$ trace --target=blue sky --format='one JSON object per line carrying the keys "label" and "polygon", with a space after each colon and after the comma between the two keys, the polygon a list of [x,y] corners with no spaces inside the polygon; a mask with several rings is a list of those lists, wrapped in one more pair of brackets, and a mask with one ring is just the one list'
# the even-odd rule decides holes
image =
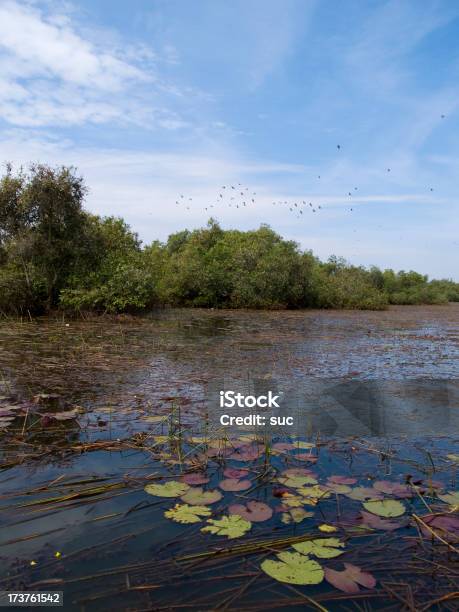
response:
{"label": "blue sky", "polygon": [[[91,187],[86,207],[97,213],[122,215],[147,243],[182,228],[203,226],[211,214],[225,227],[248,229],[268,222],[275,230],[325,258],[336,253],[356,264],[419,270],[433,276],[459,278],[459,208],[457,200],[459,179],[459,2],[451,1],[414,1],[200,0],[159,0],[54,2],[0,1],[0,159],[26,164],[32,160],[76,165]],[[226,194],[217,205],[222,185],[240,184],[256,194],[254,203],[237,209]],[[302,215],[294,214],[302,201],[313,204],[316,214],[307,204]],[[192,198],[188,206],[175,204],[180,194]]]}

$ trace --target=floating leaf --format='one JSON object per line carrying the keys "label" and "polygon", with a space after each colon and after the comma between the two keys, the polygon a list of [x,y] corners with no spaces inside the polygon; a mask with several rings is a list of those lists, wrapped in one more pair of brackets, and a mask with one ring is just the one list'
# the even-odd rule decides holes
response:
{"label": "floating leaf", "polygon": [[357,479],[356,478],[348,477],[337,475],[333,475],[328,478],[329,482],[337,484],[346,485],[351,485],[356,483]]}
{"label": "floating leaf", "polygon": [[305,555],[311,554],[320,558],[333,558],[341,555],[344,551],[338,549],[344,548],[344,544],[337,538],[321,538],[323,539],[318,539],[301,542],[293,544],[293,548],[299,552]]}
{"label": "floating leaf", "polygon": [[191,506],[187,504],[177,504],[171,509],[167,510],[164,514],[165,517],[182,524],[190,524],[200,522],[203,518],[211,515],[211,510],[204,506]]}
{"label": "floating leaf", "polygon": [[195,485],[204,484],[208,483],[210,479],[207,476],[207,475],[201,472],[191,472],[193,473],[188,473],[181,476],[181,481],[186,483],[190,485]]}
{"label": "floating leaf", "polygon": [[362,511],[361,510],[362,524],[373,529],[380,530],[389,531],[393,531],[403,526],[402,524],[397,522],[385,520],[373,514]]}
{"label": "floating leaf", "polygon": [[251,481],[247,480],[231,479],[224,479],[218,485],[222,490],[227,491],[240,491],[249,489],[252,485]]}
{"label": "floating leaf", "polygon": [[347,485],[345,485],[328,481],[327,482],[324,486],[329,490],[337,494],[346,494],[350,493],[352,489]]}
{"label": "floating leaf", "polygon": [[303,454],[297,454],[292,456],[296,459],[296,460],[313,463],[317,463],[318,457],[310,454],[301,453]]}
{"label": "floating leaf", "polygon": [[439,498],[443,501],[452,506],[458,506],[459,504],[459,491],[450,491],[445,494],[439,495]]}
{"label": "floating leaf", "polygon": [[72,409],[72,410],[50,413],[43,413],[43,416],[47,416],[55,419],[59,421],[71,420],[72,419],[76,418],[78,415],[78,411],[77,409]]}
{"label": "floating leaf", "polygon": [[281,520],[284,524],[299,523],[303,521],[304,519],[309,518],[314,516],[314,513],[307,511],[302,508],[292,508],[282,514]]}
{"label": "floating leaf", "polygon": [[286,452],[295,448],[295,447],[296,446],[291,443],[285,443],[280,442],[273,444],[272,449],[275,451],[282,452]]}
{"label": "floating leaf", "polygon": [[[431,515],[425,515],[421,517],[422,521],[428,525],[432,530],[445,540],[453,542],[459,542],[459,517],[452,514],[433,514]],[[422,533],[427,537],[431,537],[432,533],[421,523],[420,526]]]}
{"label": "floating leaf", "polygon": [[251,529],[251,522],[244,519],[238,515],[231,515],[227,516],[223,516],[221,519],[208,519],[209,525],[201,529],[202,532],[207,533],[211,533],[215,535],[225,536],[231,539],[237,538],[242,536]]}
{"label": "floating leaf", "polygon": [[323,532],[324,533],[333,533],[337,531],[338,531],[337,527],[330,525],[326,524],[322,524],[318,526],[319,531]]}
{"label": "floating leaf", "polygon": [[330,497],[330,492],[323,488],[319,485],[313,485],[315,486],[302,487],[297,489],[297,492],[306,498],[323,499]]}
{"label": "floating leaf", "polygon": [[205,491],[200,487],[187,488],[189,489],[181,496],[181,500],[191,505],[209,505],[214,503],[218,501],[222,498],[222,494],[216,490],[209,490]]}
{"label": "floating leaf", "polygon": [[278,478],[278,481],[285,486],[292,488],[300,488],[306,485],[312,485],[317,484],[317,480],[310,475],[296,475],[288,477],[284,477],[282,476]]}
{"label": "floating leaf", "polygon": [[307,468],[289,468],[281,473],[281,477],[288,478],[290,478],[296,476],[311,476],[315,478],[316,478],[316,474],[311,470]]}
{"label": "floating leaf", "polygon": [[393,495],[400,498],[409,498],[413,496],[413,490],[407,485],[392,482],[388,481],[374,481],[373,486],[376,490],[380,491],[389,495]]}
{"label": "floating leaf", "polygon": [[223,473],[223,474],[226,478],[235,479],[247,477],[250,472],[248,469],[244,469],[226,468]]}
{"label": "floating leaf", "polygon": [[263,447],[258,445],[245,445],[240,447],[237,451],[228,456],[229,458],[234,460],[241,461],[252,461],[256,459],[263,454]]}
{"label": "floating leaf", "polygon": [[397,517],[403,515],[405,512],[405,506],[400,502],[396,500],[385,499],[380,501],[378,500],[372,500],[363,503],[364,508],[375,515],[386,517]]}
{"label": "floating leaf", "polygon": [[313,443],[311,443],[303,441],[297,441],[295,442],[294,443],[294,447],[300,449],[304,449],[306,450],[314,448],[316,445]]}
{"label": "floating leaf", "polygon": [[272,508],[267,504],[253,500],[246,503],[246,505],[236,504],[229,506],[228,510],[231,515],[236,515],[240,516],[246,520],[253,522],[262,522],[270,519],[273,514]]}
{"label": "floating leaf", "polygon": [[372,589],[376,584],[376,580],[370,573],[362,571],[360,568],[349,563],[344,563],[345,570],[341,571],[337,571],[329,568],[325,568],[325,579],[331,584],[341,591],[352,594],[360,591],[359,585]]}
{"label": "floating leaf", "polygon": [[[303,506],[305,502],[305,500],[301,497],[300,496],[287,493],[287,494],[283,495],[282,498],[282,504],[285,506],[292,508],[298,508]],[[314,503],[311,505],[315,505]]]}
{"label": "floating leaf", "polygon": [[260,567],[268,575],[278,581],[290,584],[304,585],[319,584],[324,579],[324,572],[320,565],[315,561],[298,553],[285,551],[278,554],[277,556],[280,561],[269,559],[264,560]]}
{"label": "floating leaf", "polygon": [[151,495],[162,497],[178,497],[184,494],[190,488],[188,484],[182,482],[174,481],[169,481],[163,484],[147,484],[144,488],[145,492]]}
{"label": "floating leaf", "polygon": [[142,420],[151,423],[156,423],[167,420],[167,416],[161,415],[147,415],[142,417]]}
{"label": "floating leaf", "polygon": [[459,455],[453,454],[448,454],[447,457],[450,460],[456,463],[459,463]]}
{"label": "floating leaf", "polygon": [[370,500],[381,499],[383,498],[383,494],[379,491],[373,488],[367,487],[356,487],[351,490],[351,492],[346,494],[346,496],[352,499],[360,501]]}

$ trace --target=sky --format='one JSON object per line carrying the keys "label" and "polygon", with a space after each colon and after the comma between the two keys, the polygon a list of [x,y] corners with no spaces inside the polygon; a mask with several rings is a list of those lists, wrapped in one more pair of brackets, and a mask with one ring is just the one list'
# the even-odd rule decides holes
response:
{"label": "sky", "polygon": [[[323,0],[94,0],[68,2],[0,0],[0,161],[26,166],[32,162],[75,166],[88,183],[87,209],[97,214],[123,216],[145,243],[164,239],[172,232],[204,226],[211,215],[225,228],[254,229],[263,223],[324,259],[336,254],[357,265],[421,271],[435,277],[459,279],[459,3],[454,0],[348,0],[342,3]],[[244,192],[238,209],[230,198],[231,184]],[[243,206],[246,193],[256,194]]]}

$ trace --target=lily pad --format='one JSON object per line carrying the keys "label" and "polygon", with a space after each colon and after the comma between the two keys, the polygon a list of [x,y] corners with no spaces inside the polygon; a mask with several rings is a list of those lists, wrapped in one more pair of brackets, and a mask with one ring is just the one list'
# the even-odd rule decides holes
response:
{"label": "lily pad", "polygon": [[382,500],[371,500],[363,503],[363,507],[371,513],[379,516],[391,518],[392,517],[397,517],[403,515],[405,512],[405,506],[400,502],[396,500],[388,499]]}
{"label": "lily pad", "polygon": [[[433,514],[431,515],[425,515],[421,517],[423,522],[429,526],[432,530],[445,540],[452,542],[459,542],[459,517],[452,514]],[[432,533],[424,525],[420,524],[420,528],[423,534],[427,537],[431,537]]]}
{"label": "lily pad", "polygon": [[355,487],[350,492],[345,495],[354,500],[361,501],[383,499],[383,493],[371,487]]}
{"label": "lily pad", "polygon": [[293,455],[293,458],[297,460],[311,463],[315,463],[318,461],[318,457],[310,454],[302,453],[300,454]]}
{"label": "lily pad", "polygon": [[393,531],[403,526],[402,524],[394,521],[390,521],[383,519],[376,515],[361,510],[362,524],[373,529],[380,530],[389,531]]}
{"label": "lily pad", "polygon": [[314,448],[316,445],[313,443],[302,441],[295,441],[294,443],[294,447],[300,449],[308,450]]}
{"label": "lily pad", "polygon": [[311,554],[320,558],[333,558],[341,555],[344,551],[339,548],[344,548],[344,544],[337,538],[321,538],[323,539],[318,539],[301,542],[293,544],[293,548],[299,552],[305,555]]}
{"label": "lily pad", "polygon": [[290,524],[294,523],[297,524],[301,522],[307,518],[313,517],[315,513],[308,511],[304,510],[304,509],[300,507],[298,508],[292,508],[282,514],[281,521],[285,524]]}
{"label": "lily pad", "polygon": [[352,594],[360,592],[359,584],[370,589],[376,585],[376,580],[370,573],[362,571],[362,569],[349,563],[344,563],[345,570],[341,571],[337,571],[330,568],[325,568],[325,579],[331,584],[341,591]]}
{"label": "lily pad", "polygon": [[318,584],[323,581],[324,576],[324,572],[321,566],[315,561],[301,554],[292,552],[285,551],[277,555],[279,561],[271,559],[266,559],[260,566],[263,571],[271,577],[280,582],[291,584],[306,585]]}
{"label": "lily pad", "polygon": [[78,415],[78,411],[77,409],[73,409],[71,410],[52,413],[44,413],[43,416],[48,416],[60,421],[70,420],[76,418]]}
{"label": "lily pad", "polygon": [[281,473],[281,477],[288,478],[290,478],[294,476],[311,476],[315,478],[316,478],[316,474],[311,470],[307,468],[288,468]]}
{"label": "lily pad", "polygon": [[327,481],[327,482],[324,486],[329,490],[337,494],[346,494],[350,493],[352,489],[347,485]]}
{"label": "lily pad", "polygon": [[233,479],[243,478],[247,477],[250,472],[248,469],[243,469],[245,468],[240,469],[232,468],[226,468],[223,473],[223,474],[226,478]]}
{"label": "lily pad", "polygon": [[333,533],[337,531],[338,531],[337,527],[327,524],[322,524],[318,526],[319,531],[320,531],[324,533]]}
{"label": "lily pad", "polygon": [[251,522],[244,519],[238,515],[230,515],[228,516],[224,516],[220,519],[208,519],[209,525],[201,529],[201,532],[206,533],[210,533],[221,536],[225,536],[229,539],[237,538],[242,536],[251,529]]}
{"label": "lily pad", "polygon": [[279,483],[283,484],[285,486],[292,488],[300,488],[306,485],[312,485],[317,484],[317,480],[310,475],[296,475],[298,476],[284,477],[282,476],[278,478]]}
{"label": "lily pad", "polygon": [[211,515],[211,510],[204,506],[191,506],[187,504],[177,504],[171,509],[167,510],[164,514],[165,517],[182,524],[190,524],[202,521],[204,517],[207,517]]}
{"label": "lily pad", "polygon": [[306,498],[325,499],[330,497],[330,492],[325,489],[319,485],[314,485],[312,486],[297,488],[297,492],[301,495]]}
{"label": "lily pad", "polygon": [[200,487],[189,487],[187,491],[181,496],[182,501],[191,505],[209,505],[215,503],[221,499],[222,495],[219,491],[215,490],[209,490],[205,491]]}
{"label": "lily pad", "polygon": [[333,475],[328,478],[329,482],[337,484],[346,485],[351,485],[356,483],[357,479],[356,478],[337,475]]}
{"label": "lily pad", "polygon": [[393,495],[399,498],[408,498],[413,497],[413,491],[408,485],[386,481],[374,481],[373,486],[376,490],[380,491],[389,495]]}
{"label": "lily pad", "polygon": [[445,494],[439,495],[439,498],[443,501],[452,506],[459,506],[459,491],[450,491]]}
{"label": "lily pad", "polygon": [[270,519],[273,514],[272,508],[267,504],[253,500],[246,503],[246,505],[236,504],[229,506],[228,510],[231,515],[236,515],[240,516],[246,520],[253,522],[262,522]]}
{"label": "lily pad", "polygon": [[163,484],[147,484],[144,488],[145,492],[151,495],[162,497],[170,497],[168,498],[178,497],[184,494],[190,488],[188,484],[182,482],[174,481],[169,481]]}
{"label": "lily pad", "polygon": [[252,485],[251,481],[247,480],[231,479],[224,479],[218,485],[222,490],[227,491],[241,491],[249,489]]}
{"label": "lily pad", "polygon": [[197,485],[204,484],[208,483],[210,479],[207,475],[202,472],[190,472],[192,473],[185,474],[181,476],[181,481],[186,483],[190,485]]}
{"label": "lily pad", "polygon": [[[305,499],[298,495],[290,494],[288,493],[282,496],[282,505],[286,506],[290,508],[298,508],[302,507],[305,503]],[[317,502],[311,498],[312,504],[310,505],[315,505]]]}
{"label": "lily pad", "polygon": [[142,420],[151,423],[156,423],[161,422],[166,420],[167,416],[161,415],[147,415],[142,417]]}

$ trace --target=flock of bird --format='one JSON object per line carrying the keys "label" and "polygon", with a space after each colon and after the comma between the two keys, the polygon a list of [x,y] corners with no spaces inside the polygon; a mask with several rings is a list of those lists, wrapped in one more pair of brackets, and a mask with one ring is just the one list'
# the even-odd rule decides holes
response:
{"label": "flock of bird", "polygon": [[[256,203],[255,197],[257,192],[252,192],[250,188],[240,183],[233,185],[222,185],[213,202],[202,209],[208,213],[211,209],[225,207],[237,209],[247,207],[253,207]],[[319,212],[323,207],[319,204],[314,204],[305,200],[297,201],[284,200],[282,201],[273,201],[272,206],[279,206],[287,208],[289,212],[294,214],[299,220],[306,211],[314,213]],[[188,197],[183,194],[179,194],[175,204],[183,207],[187,210],[190,210],[194,202],[192,197]],[[359,188],[354,186],[352,190],[347,192],[346,197],[351,198]],[[341,145],[337,143],[336,147],[338,151],[341,151]],[[352,205],[347,210],[352,213],[354,209]],[[391,173],[391,167],[386,168],[387,173]],[[321,175],[317,175],[317,180],[321,180]],[[430,186],[430,193],[435,190]],[[443,120],[445,115],[440,115]]]}

